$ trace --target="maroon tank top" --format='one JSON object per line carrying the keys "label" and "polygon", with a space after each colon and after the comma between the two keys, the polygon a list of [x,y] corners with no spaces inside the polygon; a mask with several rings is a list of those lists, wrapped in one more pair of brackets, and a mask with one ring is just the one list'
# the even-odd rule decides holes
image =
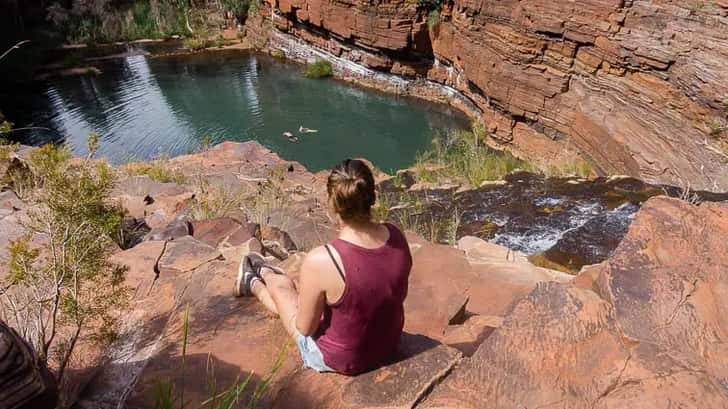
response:
{"label": "maroon tank top", "polygon": [[321,322],[317,331],[316,342],[323,355],[325,364],[340,373],[352,375],[364,372],[382,365],[396,353],[404,323],[404,303],[408,288],[408,279],[412,263],[409,247],[403,234],[395,227],[389,224],[385,224],[389,231],[389,238],[384,246],[374,249],[368,249],[340,239],[334,240],[331,244],[337,251],[341,259],[345,274],[345,289],[340,299],[334,304],[325,306]]}

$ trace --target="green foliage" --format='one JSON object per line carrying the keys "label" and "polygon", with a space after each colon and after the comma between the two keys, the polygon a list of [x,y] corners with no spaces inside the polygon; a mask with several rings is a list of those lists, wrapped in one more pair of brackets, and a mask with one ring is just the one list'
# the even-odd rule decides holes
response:
{"label": "green foliage", "polygon": [[430,241],[440,243],[454,245],[457,240],[457,233],[461,220],[461,214],[457,208],[453,210],[451,214],[436,214],[429,209],[424,199],[415,192],[406,192],[399,194],[388,194],[380,195],[373,209],[373,218],[378,221],[390,221],[398,225],[404,230],[409,230]]}
{"label": "green foliage", "polygon": [[189,49],[192,50],[196,51],[204,49],[208,47],[208,43],[207,40],[201,38],[193,37],[192,38],[188,38],[184,40],[184,46]]}
{"label": "green foliage", "polygon": [[689,5],[691,12],[695,13],[704,9],[705,9],[706,5],[705,2],[701,1],[694,1]]}
{"label": "green foliage", "polygon": [[721,122],[716,120],[709,124],[709,128],[710,130],[709,132],[711,136],[717,136],[721,134],[725,128]]}
{"label": "green foliage", "polygon": [[433,140],[431,149],[418,154],[415,166],[415,173],[418,181],[431,183],[443,181],[448,181],[460,183],[467,182],[474,186],[480,186],[484,181],[499,180],[506,175],[518,169],[523,170],[534,170],[533,166],[527,162],[517,158],[508,152],[498,152],[485,146],[480,130],[474,131],[453,131],[445,137],[437,137]]}
{"label": "green foliage", "polygon": [[437,10],[432,10],[428,12],[427,19],[427,25],[429,29],[433,28],[439,23],[440,19],[440,10],[435,9]]}
{"label": "green foliage", "polygon": [[[108,261],[113,245],[111,237],[118,232],[122,218],[121,210],[110,203],[110,194],[115,182],[114,172],[106,163],[87,160],[80,161],[72,160],[70,152],[62,147],[46,145],[31,152],[27,162],[29,169],[29,195],[25,198],[34,205],[28,212],[28,221],[24,224],[26,234],[8,245],[10,274],[3,285],[12,288],[0,297],[1,310],[15,321],[14,325],[34,344],[42,359],[47,361],[52,355],[58,362],[58,377],[62,378],[80,336],[88,336],[97,340],[108,340],[116,336],[114,313],[126,304],[128,294],[123,282],[125,269]],[[89,145],[95,145],[93,136]]]}
{"label": "green foliage", "polygon": [[234,16],[238,18],[242,18],[248,15],[252,15],[256,13],[260,5],[260,0],[221,0],[221,3],[224,10],[231,13]]}
{"label": "green foliage", "polygon": [[248,11],[248,15],[257,15],[259,9],[261,5],[261,0],[250,0],[249,8]]}
{"label": "green foliage", "polygon": [[185,0],[137,0],[129,2],[114,2],[107,0],[72,0],[69,9],[58,3],[52,4],[48,9],[48,18],[62,35],[71,43],[98,43],[116,41],[129,41],[138,39],[163,38],[175,34],[179,35],[188,34],[191,15],[199,20],[204,20],[205,13],[199,10],[192,10],[189,2]]}
{"label": "green foliage", "polygon": [[319,59],[314,62],[306,64],[304,72],[305,77],[310,78],[321,78],[328,77],[333,75],[333,71],[331,63],[328,61],[323,59]]}
{"label": "green foliage", "polygon": [[[5,160],[9,158],[10,154],[16,150],[18,146],[17,144],[11,142],[7,139],[0,137],[0,160]],[[5,120],[1,112],[0,113],[0,135],[9,134],[13,129],[13,123]]]}

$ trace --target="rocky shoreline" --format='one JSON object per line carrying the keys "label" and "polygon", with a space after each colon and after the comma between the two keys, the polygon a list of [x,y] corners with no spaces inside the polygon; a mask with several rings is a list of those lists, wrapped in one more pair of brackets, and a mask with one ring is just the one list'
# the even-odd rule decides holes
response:
{"label": "rocky shoreline", "polygon": [[[286,161],[254,142],[238,143],[227,142],[200,153],[174,158],[164,165],[179,178],[179,182],[160,182],[126,168],[112,196],[126,211],[127,226],[145,226],[126,249],[119,248],[111,260],[127,266],[126,283],[133,291],[133,300],[123,316],[119,340],[105,349],[84,348],[83,365],[73,368],[84,375],[77,408],[153,408],[153,390],[161,378],[185,384],[185,398],[191,406],[210,397],[205,375],[214,363],[218,384],[227,386],[251,373],[258,382],[281,360],[261,408],[514,408],[542,406],[612,408],[630,407],[663,408],[670,405],[688,408],[716,408],[728,405],[728,350],[727,300],[728,264],[728,204],[707,202],[697,205],[677,199],[653,197],[643,205],[613,255],[603,263],[584,268],[575,276],[532,265],[524,255],[474,237],[462,237],[452,246],[432,243],[408,232],[414,263],[406,306],[406,327],[400,356],[389,366],[353,378],[300,370],[300,358],[294,345],[282,350],[288,341],[282,326],[254,300],[232,298],[231,290],[240,257],[250,250],[263,251],[295,278],[306,249],[327,242],[336,232],[325,212],[325,174],[312,174],[296,162]],[[21,222],[28,208],[11,190],[4,190],[0,199],[0,277],[5,276],[6,242],[23,233]],[[218,189],[246,199],[223,214],[200,213],[199,203]],[[188,310],[190,317],[185,372],[180,372],[182,325]],[[274,181],[279,190],[271,196],[266,187]],[[253,390],[245,389],[243,402],[249,399]],[[389,177],[378,174],[380,183]]]}

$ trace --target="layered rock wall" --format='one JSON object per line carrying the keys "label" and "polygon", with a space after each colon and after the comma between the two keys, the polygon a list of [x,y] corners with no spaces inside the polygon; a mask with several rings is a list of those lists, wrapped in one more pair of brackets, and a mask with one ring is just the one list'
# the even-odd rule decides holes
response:
{"label": "layered rock wall", "polygon": [[416,79],[435,81],[458,90],[475,104],[494,141],[527,156],[552,155],[555,146],[580,152],[602,173],[624,173],[650,181],[717,190],[728,190],[728,157],[722,147],[727,136],[719,131],[726,121],[728,83],[728,2],[590,0],[577,2],[534,0],[522,1],[458,0],[446,2],[437,24],[428,27],[426,12],[414,1],[402,0],[365,2],[320,0],[268,0],[249,24],[255,39],[260,40],[262,26],[286,33],[331,54],[376,70]]}

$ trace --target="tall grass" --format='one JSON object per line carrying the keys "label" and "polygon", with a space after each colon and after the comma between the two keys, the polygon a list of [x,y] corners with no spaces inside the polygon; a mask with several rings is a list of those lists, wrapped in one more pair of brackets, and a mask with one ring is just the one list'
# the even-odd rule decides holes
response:
{"label": "tall grass", "polygon": [[430,149],[418,154],[414,169],[419,181],[428,182],[438,182],[447,180],[460,183],[465,182],[477,187],[486,181],[503,179],[504,176],[516,170],[534,171],[535,167],[528,162],[517,158],[508,152],[498,152],[486,146],[479,132],[458,130],[443,136],[437,136],[433,141]]}
{"label": "tall grass", "polygon": [[125,165],[123,168],[129,175],[144,175],[153,180],[164,183],[174,183],[183,184],[187,182],[187,177],[181,172],[173,168],[167,159],[160,159],[152,162],[138,163]]}
{"label": "tall grass", "polygon": [[[181,343],[182,351],[180,370],[181,383],[179,387],[170,379],[157,381],[153,390],[155,409],[183,409],[188,408],[184,400],[185,384],[185,369],[189,329],[189,304],[185,309],[183,317],[183,330]],[[245,390],[252,386],[253,372],[240,382],[239,378],[230,386],[221,390],[219,389],[212,356],[208,354],[206,369],[206,376],[210,397],[201,403],[198,408],[221,409],[231,409],[238,406]],[[245,409],[255,409],[268,391],[273,380],[283,364],[287,352],[288,344],[285,344],[281,349],[269,373],[253,387]]]}

